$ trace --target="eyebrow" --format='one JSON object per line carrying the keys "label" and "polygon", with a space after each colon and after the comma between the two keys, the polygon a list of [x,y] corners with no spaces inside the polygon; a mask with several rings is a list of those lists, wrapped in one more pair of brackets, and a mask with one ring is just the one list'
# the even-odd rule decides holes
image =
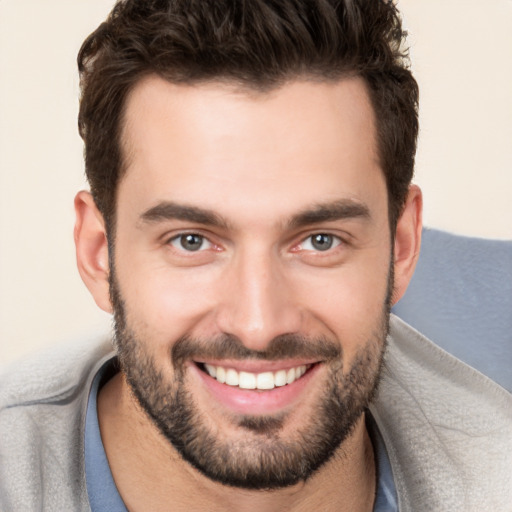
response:
{"label": "eyebrow", "polygon": [[184,205],[173,202],[164,201],[147,210],[141,214],[140,219],[143,223],[155,223],[168,220],[179,220],[188,221],[209,226],[221,228],[227,228],[228,224],[225,220],[213,211],[193,206]]}
{"label": "eyebrow", "polygon": [[351,199],[343,199],[329,203],[323,203],[316,205],[312,208],[303,211],[294,216],[288,221],[288,229],[295,229],[318,223],[347,219],[357,219],[370,220],[371,216],[369,208],[364,203]]}
{"label": "eyebrow", "polygon": [[[345,219],[371,219],[369,208],[364,204],[351,199],[343,199],[334,202],[318,204],[291,217],[285,224],[288,229],[295,229],[323,222],[328,222]],[[216,213],[210,210],[168,201],[164,201],[146,210],[140,216],[140,220],[144,223],[155,223],[170,220],[182,220],[219,228],[229,229],[229,223]]]}

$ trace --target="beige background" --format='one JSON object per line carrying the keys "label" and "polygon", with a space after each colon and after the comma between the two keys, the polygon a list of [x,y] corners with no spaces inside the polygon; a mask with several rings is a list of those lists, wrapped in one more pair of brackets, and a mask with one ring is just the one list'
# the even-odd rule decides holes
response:
{"label": "beige background", "polygon": [[[0,0],[0,362],[8,361],[46,345],[109,330],[110,318],[98,310],[79,278],[75,268],[72,238],[74,193],[86,186],[83,177],[82,146],[76,128],[78,90],[75,60],[81,42],[103,19],[112,5],[112,0]],[[421,130],[416,179],[425,192],[425,224],[466,235],[512,239],[512,94],[512,0],[401,0],[400,4],[410,36],[411,53],[421,92]]]}

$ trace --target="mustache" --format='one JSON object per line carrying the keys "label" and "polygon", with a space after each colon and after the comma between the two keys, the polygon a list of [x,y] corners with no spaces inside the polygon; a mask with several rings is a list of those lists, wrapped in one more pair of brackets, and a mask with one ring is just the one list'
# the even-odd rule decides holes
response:
{"label": "mustache", "polygon": [[263,360],[270,361],[298,358],[324,360],[338,359],[342,357],[342,351],[341,344],[324,337],[310,337],[294,334],[283,334],[272,339],[268,344],[265,350],[261,351],[254,350],[247,348],[238,337],[228,334],[224,334],[208,340],[203,340],[186,336],[178,339],[171,349],[171,359],[176,369],[188,360],[201,359]]}

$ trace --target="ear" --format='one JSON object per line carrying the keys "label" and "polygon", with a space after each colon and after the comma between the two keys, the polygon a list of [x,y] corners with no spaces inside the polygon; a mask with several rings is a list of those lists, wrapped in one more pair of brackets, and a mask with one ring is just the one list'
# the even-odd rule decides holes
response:
{"label": "ear", "polygon": [[412,277],[418,259],[421,244],[422,224],[422,194],[420,188],[415,185],[411,185],[408,194],[402,213],[398,221],[396,230],[394,246],[394,288],[392,301],[394,306],[404,294]]}
{"label": "ear", "polygon": [[100,308],[108,313],[112,312],[109,293],[109,261],[106,231],[104,220],[89,192],[81,191],[76,196],[74,201],[76,217],[74,236],[78,269],[83,281],[91,293],[96,303]]}

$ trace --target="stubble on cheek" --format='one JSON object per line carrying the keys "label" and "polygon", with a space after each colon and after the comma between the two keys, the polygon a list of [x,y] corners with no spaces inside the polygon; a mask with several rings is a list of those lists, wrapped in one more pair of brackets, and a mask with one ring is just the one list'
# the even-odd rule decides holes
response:
{"label": "stubble on cheek", "polygon": [[[141,338],[128,324],[125,308],[114,279],[111,291],[115,314],[115,336],[120,364],[132,393],[147,416],[182,457],[207,477],[222,484],[249,489],[269,489],[285,487],[307,479],[320,467],[332,458],[350,434],[374,396],[377,386],[389,323],[389,299],[385,304],[379,318],[373,320],[374,330],[366,341],[357,350],[348,369],[343,370],[343,354],[340,340],[313,339],[290,335],[279,336],[270,342],[265,352],[251,351],[233,336],[221,336],[213,340],[200,340],[184,337],[174,341],[164,361],[158,361],[148,349],[152,340]],[[187,368],[196,358],[281,360],[288,357],[313,357],[325,361],[325,388],[310,405],[294,430],[290,430],[287,415],[249,416],[220,419],[216,424],[199,406],[187,378]],[[231,426],[240,430],[233,439],[228,439],[220,424],[226,421],[231,422]]]}
{"label": "stubble on cheek", "polygon": [[221,419],[230,423],[241,431],[235,437],[228,439],[220,424],[212,423],[197,404],[186,378],[186,361],[180,357],[174,358],[172,378],[158,368],[155,361],[142,350],[143,345],[129,329],[125,329],[118,341],[120,361],[134,396],[159,430],[185,460],[209,478],[226,485],[250,489],[268,489],[285,487],[306,480],[333,456],[339,447],[350,434],[373,396],[381,363],[382,341],[375,338],[358,352],[349,371],[345,375],[341,355],[328,364],[325,390],[316,397],[299,422],[299,427],[290,432],[287,415],[249,416]]}

